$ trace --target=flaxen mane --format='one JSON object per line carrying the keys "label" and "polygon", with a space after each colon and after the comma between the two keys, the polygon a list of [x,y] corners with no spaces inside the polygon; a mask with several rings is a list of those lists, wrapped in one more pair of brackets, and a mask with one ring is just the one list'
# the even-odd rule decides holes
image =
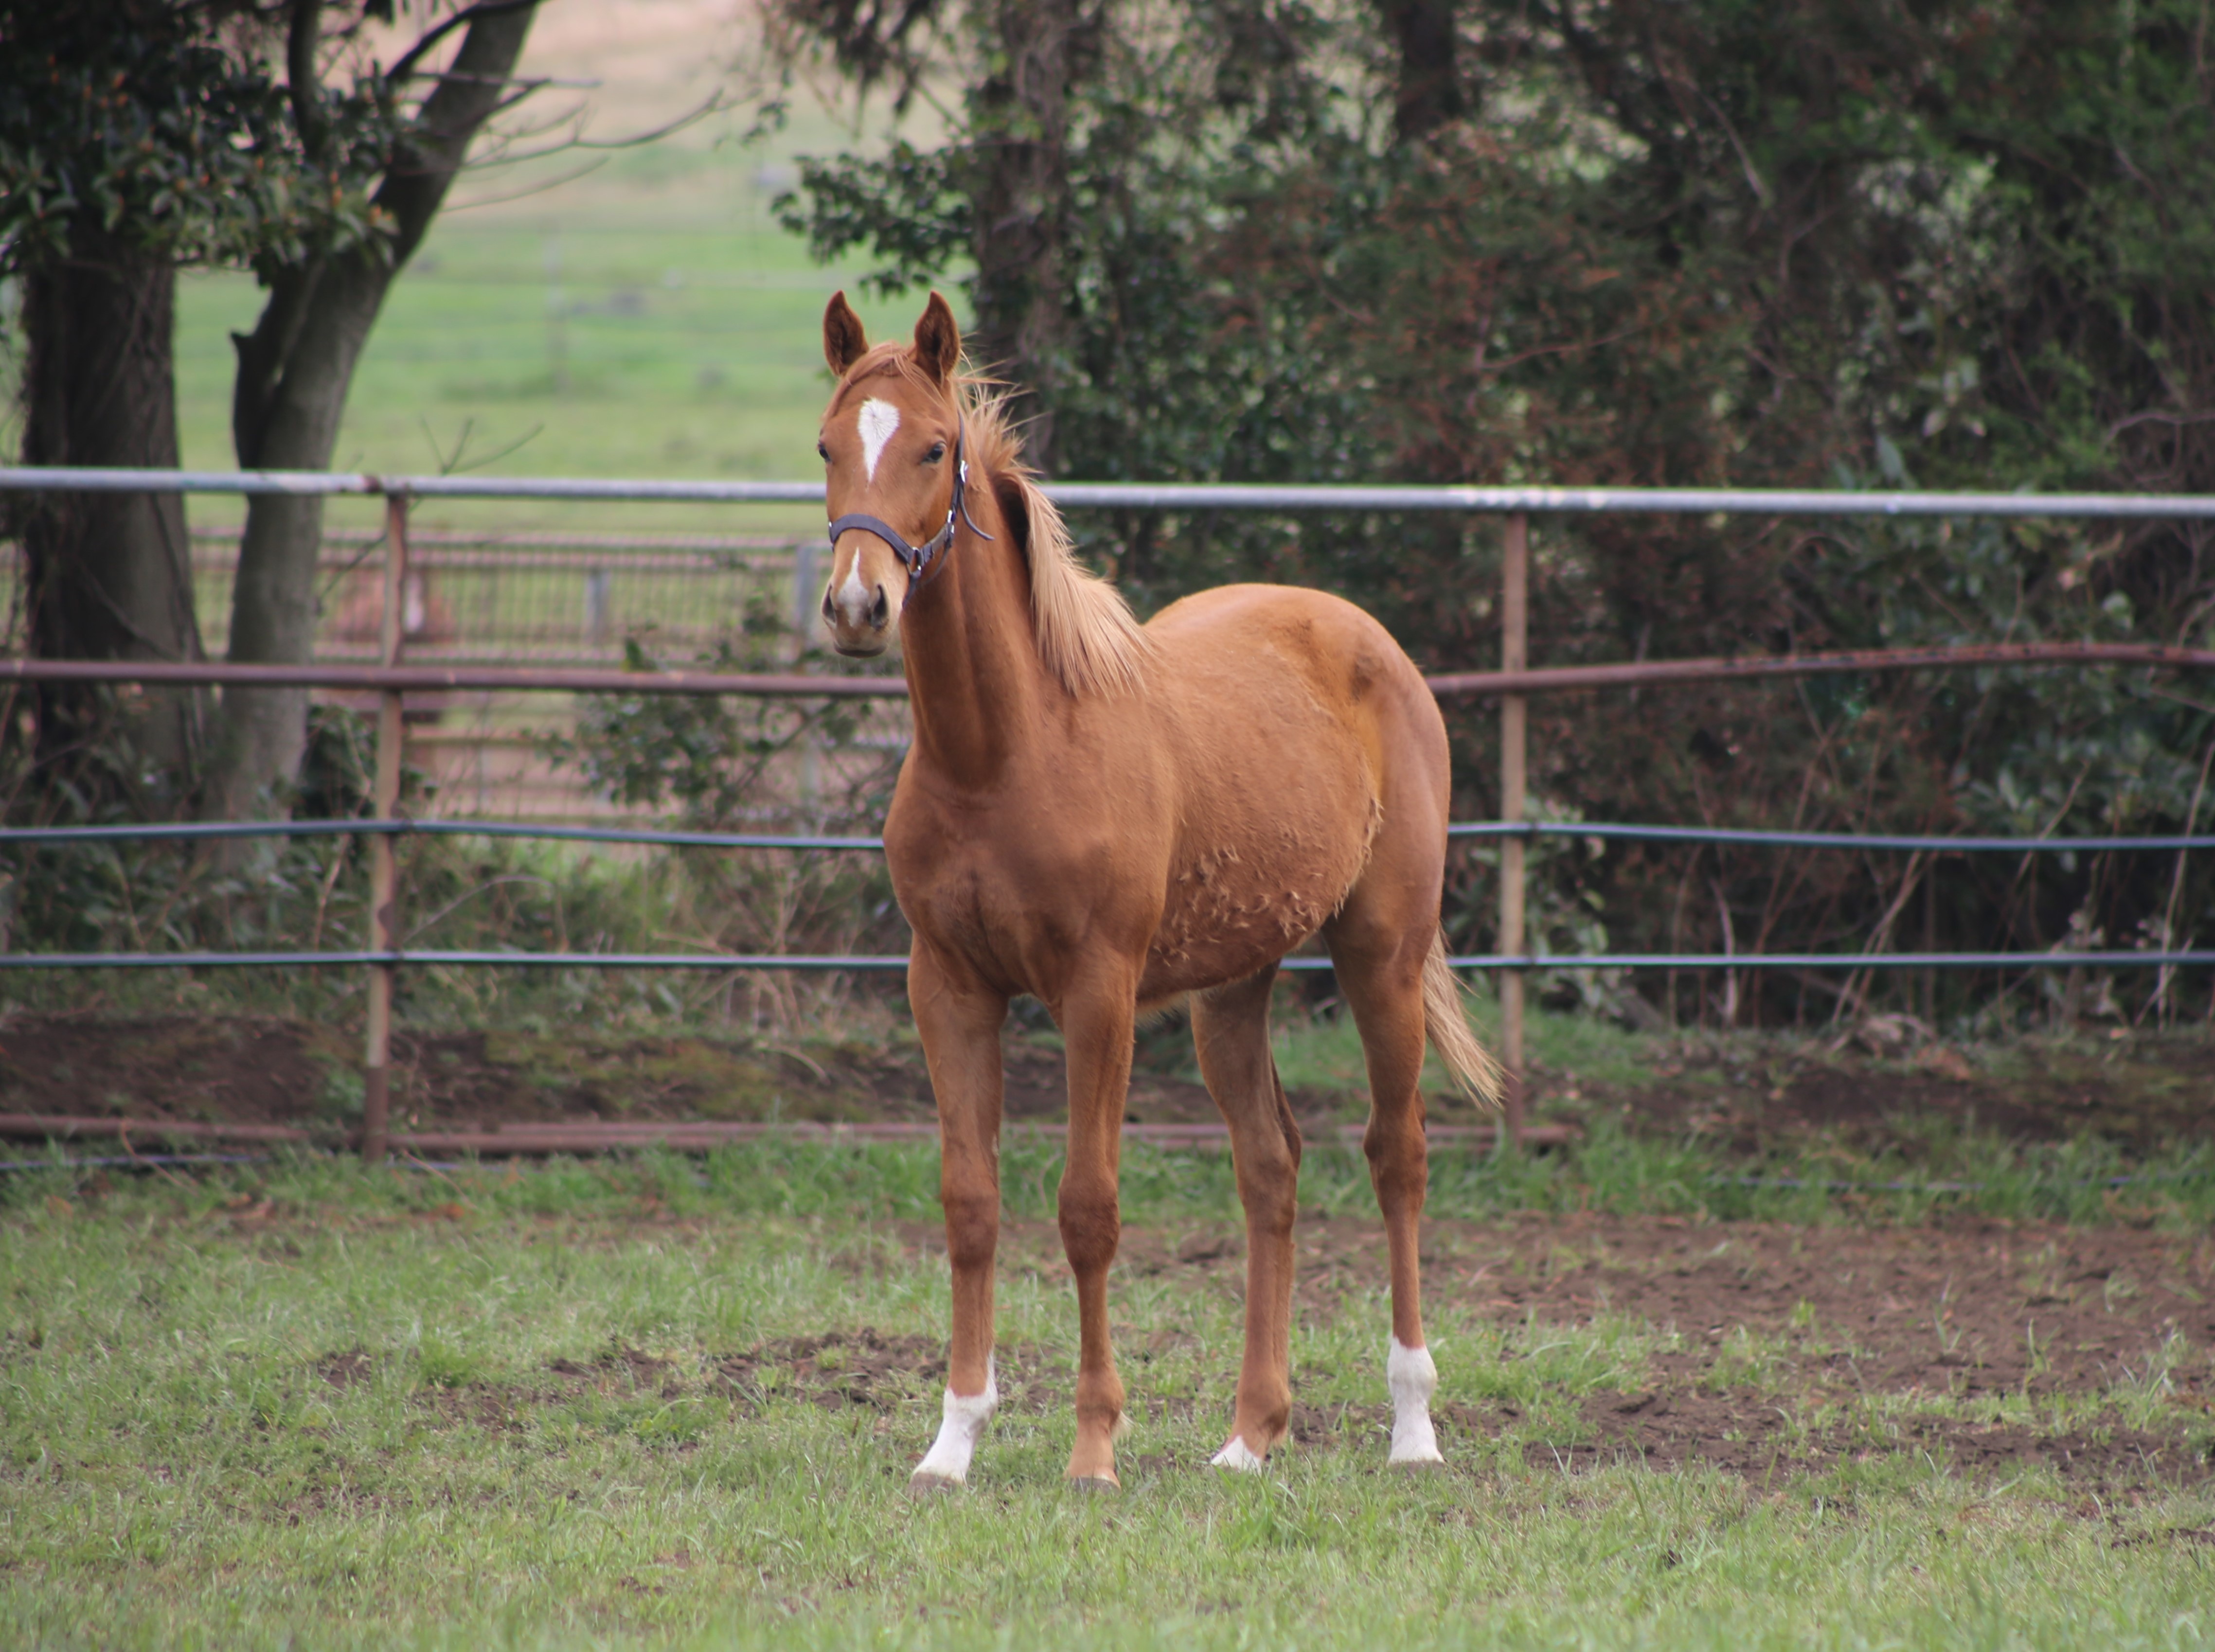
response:
{"label": "flaxen mane", "polygon": [[[1114,584],[1085,569],[1076,559],[1065,523],[1023,460],[1022,439],[1013,425],[1005,395],[988,388],[989,382],[964,372],[955,381],[973,479],[991,487],[1030,566],[1034,638],[1041,659],[1072,695],[1114,694],[1137,690],[1154,646]],[[872,350],[846,375],[849,385],[891,368],[925,388],[934,388],[904,346],[888,342]]]}

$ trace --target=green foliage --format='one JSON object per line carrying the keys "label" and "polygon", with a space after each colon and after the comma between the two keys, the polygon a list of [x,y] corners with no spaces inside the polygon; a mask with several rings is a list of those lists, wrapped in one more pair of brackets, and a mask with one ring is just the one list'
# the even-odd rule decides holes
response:
{"label": "green foliage", "polygon": [[286,89],[263,58],[262,21],[225,17],[224,9],[172,0],[58,6],[44,0],[9,0],[0,15],[0,268],[83,254],[95,246],[175,264],[281,265],[316,251],[378,244],[379,228],[368,193],[388,156],[396,119],[388,96],[373,76],[345,92],[315,91],[324,135],[310,153],[302,143]]}
{"label": "green foliage", "polygon": [[[837,835],[872,834],[880,827],[904,747],[899,716],[874,701],[604,694],[586,697],[574,735],[549,742],[555,760],[578,767],[593,787],[618,803],[672,811],[678,824],[698,831],[795,830]],[[908,940],[883,859],[874,854],[681,851],[665,863],[669,883],[696,930],[728,950],[758,952],[903,954]],[[737,638],[720,641],[695,662],[709,671],[739,672],[788,664],[782,612],[773,596],[758,590]],[[752,987],[758,1017],[765,994],[778,1020],[806,1019],[808,1006],[838,999],[850,989],[844,981],[756,980]],[[660,669],[638,638],[624,643],[629,670]],[[807,663],[818,671],[848,664],[813,656]]]}
{"label": "green foliage", "polygon": [[[587,695],[582,704],[574,736],[555,736],[548,746],[555,761],[576,766],[594,788],[617,803],[657,810],[669,805],[689,828],[704,831],[733,830],[739,822],[778,811],[764,796],[772,769],[807,753],[860,761],[838,762],[838,798],[804,804],[797,812],[859,830],[874,825],[888,803],[891,765],[864,754],[857,741],[888,719],[881,707],[863,699],[813,702],[762,697],[717,697],[641,694]],[[756,590],[738,639],[720,640],[692,663],[700,670],[733,675],[779,667],[788,637],[775,593]],[[625,639],[626,670],[644,672],[664,669],[640,639]]]}
{"label": "green foliage", "polygon": [[[2189,204],[2215,197],[2215,113],[2188,0],[2113,8],[2070,0],[1996,15],[1964,0],[1909,14],[1866,0],[1816,0],[1789,14],[1724,0],[1674,8],[1472,3],[1460,24],[1479,111],[1413,145],[1390,142],[1389,56],[1368,7],[1199,0],[1163,12],[1096,14],[1097,38],[1068,84],[1067,199],[1050,223],[1065,339],[1049,391],[1064,467],[1088,477],[2215,491],[2215,236]],[[1533,791],[1564,817],[1812,829],[2108,834],[2183,829],[2215,728],[2204,694],[2144,674],[1988,672],[1547,699],[1532,708]],[[2203,526],[1611,517],[1541,520],[1535,540],[1531,658],[1544,663],[2054,638],[2208,642],[2215,579]],[[1426,666],[1466,670],[1497,655],[1491,530],[1427,518],[1101,514],[1077,524],[1142,608],[1228,579],[1259,578],[1333,588],[1376,611]],[[1813,853],[1628,848],[1552,858],[1537,908],[1574,947],[1703,951],[1899,949],[1922,925],[1921,864]],[[1939,947],[2043,949],[2063,939],[2184,942],[2211,906],[2212,872],[2142,857],[1944,866],[1930,931]],[[888,292],[959,269],[990,126],[973,102],[987,69],[948,53],[971,91],[943,149],[816,161],[785,215],[825,255],[872,251]],[[1463,815],[1494,806],[1492,718],[1450,707]],[[1494,896],[1484,856],[1469,855],[1449,896],[1463,944],[1483,946]],[[1729,999],[1731,1014],[1789,1020],[1809,1013],[1805,984],[1768,976]],[[2151,1013],[2150,971],[2092,995],[2126,1013]],[[1953,978],[1943,990],[1956,1013],[1990,1000],[1991,983]],[[1686,982],[1686,1013],[1721,1013],[1721,984]],[[1846,1014],[1913,980],[1847,983]]]}
{"label": "green foliage", "polygon": [[[657,854],[632,860],[596,855],[564,845],[439,837],[402,840],[398,857],[406,941],[415,947],[521,951],[873,951],[898,943],[897,920],[877,862],[824,856],[813,866]],[[19,951],[338,951],[362,945],[367,930],[368,869],[364,839],[343,835],[271,841],[232,866],[202,844],[116,841],[11,846],[0,853],[0,950]],[[697,971],[424,968],[402,972],[398,1006],[403,1025],[417,1028],[580,1025],[614,1030],[749,1016],[755,1023],[791,1026],[852,988],[844,982],[812,983],[803,1003],[791,982],[756,973],[739,982]],[[234,1010],[349,1024],[359,1014],[359,971],[262,966],[194,974],[175,970],[12,972],[3,984],[9,1007],[39,1008],[101,1003],[128,1013]],[[140,818],[120,803],[93,817],[63,805],[39,817],[77,824]],[[335,1079],[322,1101],[341,1113],[359,1098]]]}

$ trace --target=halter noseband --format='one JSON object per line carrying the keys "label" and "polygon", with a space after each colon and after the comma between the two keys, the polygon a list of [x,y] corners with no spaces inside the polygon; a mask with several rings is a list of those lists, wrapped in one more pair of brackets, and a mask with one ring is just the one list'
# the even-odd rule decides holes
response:
{"label": "halter noseband", "polygon": [[921,546],[911,546],[892,525],[872,515],[854,511],[830,522],[827,534],[834,551],[840,536],[848,530],[861,530],[874,535],[889,547],[908,571],[911,589],[917,589],[943,564],[940,554],[949,551],[958,521],[966,522],[973,532],[988,541],[995,538],[978,527],[966,510],[966,495],[968,479],[964,449],[966,431],[957,417],[957,437],[954,453],[956,479],[945,523],[938,533]]}

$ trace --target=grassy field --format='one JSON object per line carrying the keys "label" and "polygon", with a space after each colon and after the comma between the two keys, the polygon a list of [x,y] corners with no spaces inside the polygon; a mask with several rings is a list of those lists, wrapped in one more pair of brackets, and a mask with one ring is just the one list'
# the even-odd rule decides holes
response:
{"label": "grassy field", "polygon": [[[12,1178],[0,1243],[0,1643],[32,1646],[1672,1646],[2196,1647],[2215,1643],[2215,1496],[2145,1480],[2070,1480],[2052,1465],[1983,1475],[1953,1459],[1960,1442],[2002,1428],[2086,1441],[2159,1426],[2206,1383],[2206,1349],[2171,1332],[2159,1369],[2109,1369],[2072,1391],[1887,1390],[1866,1336],[1825,1323],[1804,1299],[1772,1328],[1746,1327],[1679,1400],[1746,1392],[1788,1419],[1765,1472],[1654,1466],[1594,1448],[1593,1420],[1637,1409],[1700,1343],[1697,1326],[1557,1296],[1504,1315],[1454,1282],[1468,1271],[1545,1278],[1580,1265],[1570,1229],[1516,1236],[1513,1196],[1456,1201],[1429,1245],[1449,1467],[1417,1477],[1387,1471],[1379,1435],[1384,1311],[1373,1265],[1306,1265],[1295,1382],[1312,1427],[1260,1478],[1223,1478],[1200,1466],[1223,1429],[1237,1348],[1238,1283],[1226,1169],[1206,1156],[1137,1153],[1115,1328],[1138,1416],[1117,1497],[1064,1490],[1073,1313],[1042,1201],[1049,1156],[1013,1153],[1000,1326],[1008,1398],[964,1495],[911,1502],[903,1483],[932,1425],[947,1294],[931,1236],[933,1155],[923,1149],[831,1150],[769,1145],[712,1159],[396,1176],[313,1160],[198,1183]],[[1341,1155],[1317,1155],[1304,1194],[1310,1232],[1344,1235],[1328,1207],[1358,1208],[1359,1172]],[[1856,1230],[1821,1226],[1770,1234],[1772,1245],[1846,1246]],[[1732,1229],[1684,1233],[1695,1258],[1729,1251]],[[1858,1355],[1872,1374],[1819,1387],[1817,1374]],[[1818,1465],[1797,1460],[1817,1436],[1844,1442]]]}
{"label": "grassy field", "polygon": [[[858,290],[859,267],[823,268],[774,223],[769,203],[792,175],[786,153],[845,141],[835,131],[810,127],[771,150],[678,143],[617,155],[589,179],[536,199],[445,214],[388,300],[354,379],[334,462],[339,468],[435,472],[459,455],[463,468],[508,474],[802,480],[817,473],[813,429],[829,385],[820,352],[820,314],[830,292],[844,285],[875,333],[911,327],[916,303],[874,303]],[[230,333],[251,328],[262,297],[250,275],[199,272],[181,280],[176,366],[183,462],[190,468],[230,468],[235,462],[228,425],[234,361]],[[417,520],[429,526],[731,532],[805,527],[814,518],[801,508],[538,505],[423,506]],[[236,502],[211,499],[195,505],[199,520],[232,520]],[[362,505],[347,505],[333,519],[368,524]]]}

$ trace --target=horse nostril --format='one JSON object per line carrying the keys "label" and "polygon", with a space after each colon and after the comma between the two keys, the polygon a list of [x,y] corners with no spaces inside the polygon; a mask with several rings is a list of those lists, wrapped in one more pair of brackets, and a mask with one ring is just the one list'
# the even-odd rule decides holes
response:
{"label": "horse nostril", "polygon": [[821,605],[821,612],[825,621],[835,623],[836,614],[832,594],[830,587],[826,585]]}
{"label": "horse nostril", "polygon": [[882,628],[888,621],[888,603],[884,587],[880,584],[876,587],[874,599],[870,610],[869,619],[873,627]]}

